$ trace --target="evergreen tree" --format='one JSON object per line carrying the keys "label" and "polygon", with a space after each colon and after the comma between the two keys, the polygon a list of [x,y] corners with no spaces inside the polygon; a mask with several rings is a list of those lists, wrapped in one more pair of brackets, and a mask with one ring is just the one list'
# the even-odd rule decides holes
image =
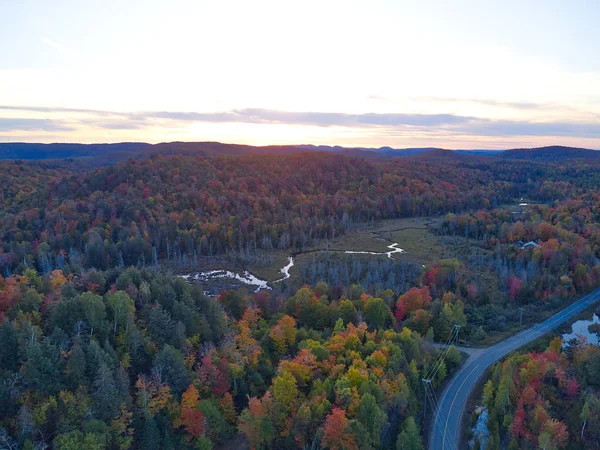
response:
{"label": "evergreen tree", "polygon": [[188,387],[191,381],[191,375],[185,365],[184,358],[180,351],[167,344],[163,348],[157,355],[154,363],[153,370],[159,375],[162,382],[170,385],[173,392],[180,394]]}
{"label": "evergreen tree", "polygon": [[46,339],[39,342],[30,343],[26,353],[26,360],[22,369],[26,383],[43,395],[54,395],[58,393],[62,387],[62,377],[64,361],[60,354],[59,350]]}
{"label": "evergreen tree", "polygon": [[151,415],[147,415],[144,420],[140,442],[140,447],[146,450],[160,450],[160,432],[156,423],[155,419]]}
{"label": "evergreen tree", "polygon": [[76,337],[67,359],[66,368],[66,372],[69,382],[73,389],[76,389],[80,386],[84,386],[88,384],[88,380],[86,374],[86,355],[83,349],[82,344],[80,339]]}
{"label": "evergreen tree", "polygon": [[6,320],[0,326],[0,368],[5,371],[12,372],[16,370],[18,362],[18,335],[11,321]]}
{"label": "evergreen tree", "polygon": [[101,420],[105,421],[114,419],[119,412],[120,400],[118,391],[113,374],[109,367],[103,361],[99,367],[93,385],[92,397],[94,401],[93,406],[96,416]]}
{"label": "evergreen tree", "polygon": [[423,450],[423,446],[418,426],[415,421],[413,417],[408,417],[402,425],[402,430],[399,435],[396,445],[397,450]]}

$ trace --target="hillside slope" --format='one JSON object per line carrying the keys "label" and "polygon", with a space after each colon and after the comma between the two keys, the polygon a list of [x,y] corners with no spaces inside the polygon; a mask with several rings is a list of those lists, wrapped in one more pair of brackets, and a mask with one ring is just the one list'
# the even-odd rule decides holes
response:
{"label": "hillside slope", "polygon": [[546,147],[523,149],[514,149],[508,150],[497,155],[498,157],[506,159],[533,160],[538,160],[553,161],[576,158],[595,159],[600,158],[600,152],[595,150],[580,148],[561,146],[548,146]]}

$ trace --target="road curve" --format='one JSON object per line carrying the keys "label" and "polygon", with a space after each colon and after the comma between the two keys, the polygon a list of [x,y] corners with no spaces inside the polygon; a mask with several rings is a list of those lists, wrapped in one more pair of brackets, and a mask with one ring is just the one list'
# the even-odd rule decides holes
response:
{"label": "road curve", "polygon": [[600,288],[567,307],[543,322],[535,325],[480,352],[475,352],[470,355],[462,369],[454,376],[443,391],[431,427],[429,450],[454,450],[460,448],[460,431],[461,421],[469,394],[486,369],[495,362],[514,350],[536,339],[600,300]]}

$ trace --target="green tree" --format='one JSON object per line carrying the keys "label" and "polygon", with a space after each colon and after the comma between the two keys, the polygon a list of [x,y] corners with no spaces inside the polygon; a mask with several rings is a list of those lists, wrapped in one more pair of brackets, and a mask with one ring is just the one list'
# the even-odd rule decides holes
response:
{"label": "green tree", "polygon": [[150,311],[147,325],[149,333],[159,346],[163,346],[165,344],[173,344],[175,341],[175,324],[170,315],[166,310],[159,305],[155,305]]}
{"label": "green tree", "polygon": [[442,361],[439,366],[437,370],[436,377],[437,380],[440,384],[447,376],[447,369],[445,361]]}
{"label": "green tree", "polygon": [[87,385],[88,381],[86,374],[86,356],[80,339],[77,337],[68,355],[66,366],[66,373],[71,386],[75,389],[80,386]]}
{"label": "green tree", "polygon": [[43,301],[42,297],[34,288],[29,288],[21,295],[21,299],[19,303],[19,307],[22,311],[27,312],[38,311],[39,307]]}
{"label": "green tree", "polygon": [[356,324],[357,320],[357,310],[353,303],[348,299],[343,299],[339,305],[339,315],[342,320],[344,324],[352,323]]}
{"label": "green tree", "polygon": [[344,326],[344,322],[342,318],[338,318],[336,322],[334,328],[334,333],[338,333],[343,332],[345,328]]}
{"label": "green tree", "polygon": [[588,326],[588,331],[591,333],[595,334],[597,339],[597,344],[600,344],[600,324],[595,323]]}
{"label": "green tree", "polygon": [[76,430],[58,435],[53,442],[54,450],[79,450],[83,449],[90,450],[103,450],[107,447],[101,436],[91,433],[87,433],[84,435],[80,430]]}
{"label": "green tree", "polygon": [[146,450],[160,450],[160,430],[159,430],[155,420],[152,416],[148,414],[145,418],[143,426],[141,439],[141,443],[140,447]]}
{"label": "green tree", "polygon": [[588,401],[586,397],[586,401],[585,401],[580,414],[580,417],[582,421],[582,425],[580,437],[583,439],[585,429],[588,421],[590,417],[590,407]]}
{"label": "green tree", "polygon": [[95,329],[101,326],[106,317],[106,310],[105,305],[101,296],[93,294],[94,293],[88,291],[81,295],[81,300],[86,320],[90,327],[90,338],[93,334]]}
{"label": "green tree", "polygon": [[7,320],[0,324],[0,369],[11,372],[16,370],[19,358],[18,355],[18,337],[17,332],[11,321]]}
{"label": "green tree", "polygon": [[42,395],[55,395],[62,387],[62,377],[64,362],[57,347],[50,343],[48,339],[42,340],[44,341],[31,343],[26,353],[27,358],[22,368],[25,380],[31,387]]}
{"label": "green tree", "polygon": [[224,417],[216,404],[216,399],[202,400],[199,405],[199,408],[203,415],[206,422],[207,430],[207,434],[210,438],[210,439],[218,442],[223,440],[226,436],[228,431],[228,427]]}
{"label": "green tree", "polygon": [[129,296],[128,294],[122,291],[117,291],[116,293],[108,296],[108,304],[112,312],[113,318],[113,335],[116,335],[118,326],[127,329],[127,325],[132,321],[135,308],[133,300]]}
{"label": "green tree", "polygon": [[397,450],[423,450],[423,446],[418,426],[415,422],[413,417],[408,417],[401,426],[402,430],[399,435],[397,440],[396,447]]}
{"label": "green tree", "polygon": [[219,301],[228,312],[232,315],[235,320],[240,320],[246,308],[246,301],[244,297],[240,292],[228,290],[223,292],[219,297]]}
{"label": "green tree", "polygon": [[366,393],[360,400],[357,408],[356,417],[357,421],[363,426],[368,436],[367,442],[373,447],[378,448],[380,444],[381,431],[386,421],[386,415],[379,407],[375,398],[372,394]]}
{"label": "green tree", "polygon": [[290,372],[286,371],[273,379],[273,396],[276,403],[282,407],[284,411],[291,411],[298,399],[298,391],[296,379]]}
{"label": "green tree", "polygon": [[494,405],[494,398],[495,400],[494,393],[494,386],[492,382],[492,380],[488,380],[484,386],[483,393],[483,402],[486,407],[489,411],[491,411]]}
{"label": "green tree", "polygon": [[380,329],[384,328],[390,317],[390,313],[384,301],[380,298],[369,298],[366,304],[364,309],[365,319],[368,326],[372,329]]}
{"label": "green tree", "polygon": [[211,450],[213,449],[213,445],[210,439],[206,436],[200,436],[196,441],[194,448],[197,450]]}
{"label": "green tree", "polygon": [[24,276],[28,285],[34,288],[38,292],[44,291],[43,280],[34,269],[28,269],[24,272]]}
{"label": "green tree", "polygon": [[586,373],[586,379],[589,384],[596,387],[600,387],[600,351],[594,349],[595,351],[590,352],[590,356],[588,360],[585,365]]}
{"label": "green tree", "polygon": [[154,368],[161,376],[163,382],[171,386],[173,392],[180,394],[190,385],[191,379],[191,375],[185,365],[184,358],[181,352],[170,345],[166,344],[163,348],[157,355],[154,364]]}
{"label": "green tree", "polygon": [[451,371],[457,369],[460,364],[461,358],[460,353],[457,348],[453,345],[448,349],[448,352],[446,358],[446,364],[449,370]]}
{"label": "green tree", "polygon": [[94,399],[93,407],[97,417],[102,420],[106,421],[114,419],[118,412],[121,401],[119,397],[113,374],[109,367],[103,361],[98,368],[96,377],[93,384],[92,398]]}
{"label": "green tree", "polygon": [[495,407],[498,411],[502,411],[505,415],[508,409],[506,409],[510,402],[510,393],[508,388],[504,382],[501,383],[496,394]]}

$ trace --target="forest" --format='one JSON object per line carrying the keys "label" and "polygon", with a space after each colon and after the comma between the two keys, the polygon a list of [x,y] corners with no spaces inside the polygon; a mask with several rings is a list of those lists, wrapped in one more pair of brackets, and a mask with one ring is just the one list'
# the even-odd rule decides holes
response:
{"label": "forest", "polygon": [[[501,448],[514,449],[595,449],[600,438],[600,349],[582,340],[564,343],[559,336],[539,343],[534,350],[527,352],[517,352],[501,363],[495,365],[484,387],[480,402],[486,408],[489,439],[485,448],[492,450]],[[477,440],[475,448],[481,444]],[[478,418],[474,413],[473,420]]]}
{"label": "forest", "polygon": [[[248,255],[271,249],[303,249],[321,239],[332,238],[357,225],[390,218],[455,214],[481,210],[493,210],[523,196],[539,202],[572,201],[594,201],[594,189],[600,182],[598,164],[592,160],[571,164],[492,160],[444,153],[428,152],[420,158],[396,158],[377,163],[357,158],[320,153],[227,157],[154,156],[150,159],[123,163],[82,173],[19,162],[0,162],[3,184],[0,197],[1,270],[5,276],[31,267],[43,273],[69,265],[102,270],[110,268],[212,256],[234,251]],[[484,230],[476,226],[467,236],[484,237]]]}
{"label": "forest", "polygon": [[[0,449],[182,449],[423,449],[427,441],[421,378],[435,364],[438,351],[430,342],[445,340],[455,325],[461,325],[461,343],[480,344],[519,325],[515,311],[524,307],[526,321],[559,308],[600,285],[600,159],[519,159],[460,154],[438,150],[403,157],[369,158],[322,152],[217,155],[159,154],[102,167],[19,161],[0,161]],[[548,350],[511,357],[494,372],[483,399],[490,412],[493,440],[500,445],[502,433],[511,433],[510,447],[539,446],[543,435],[557,448],[566,448],[568,436],[580,435],[581,449],[595,440],[597,391],[587,389],[584,403],[573,401],[586,386],[594,386],[594,347],[562,349],[555,341]],[[435,218],[426,232],[431,241],[469,249],[441,259],[431,254],[426,262],[410,255],[372,257],[316,251],[298,263],[295,281],[272,285],[270,290],[223,290],[218,296],[206,296],[201,286],[176,276],[184,268],[204,267],[227,257],[241,267],[279,252],[295,254],[361,229],[375,230],[381,222],[412,217]],[[435,389],[460,367],[462,355],[453,347],[436,374]],[[586,426],[578,419],[587,404]]]}
{"label": "forest", "polygon": [[[0,364],[2,368],[0,380],[0,444],[5,448],[103,449],[218,448],[234,439],[244,439],[253,448],[403,448],[423,448],[419,428],[420,408],[420,374],[431,366],[435,354],[422,338],[423,325],[416,319],[413,327],[394,328],[389,304],[395,300],[391,290],[379,298],[368,296],[357,286],[347,292],[319,283],[314,290],[306,286],[288,298],[264,291],[251,296],[238,292],[223,292],[216,300],[205,297],[199,287],[153,270],[130,268],[65,275],[60,269],[42,277],[33,270],[1,281],[2,305],[7,309],[0,329]],[[440,384],[460,363],[460,355],[454,349],[435,379]]]}

